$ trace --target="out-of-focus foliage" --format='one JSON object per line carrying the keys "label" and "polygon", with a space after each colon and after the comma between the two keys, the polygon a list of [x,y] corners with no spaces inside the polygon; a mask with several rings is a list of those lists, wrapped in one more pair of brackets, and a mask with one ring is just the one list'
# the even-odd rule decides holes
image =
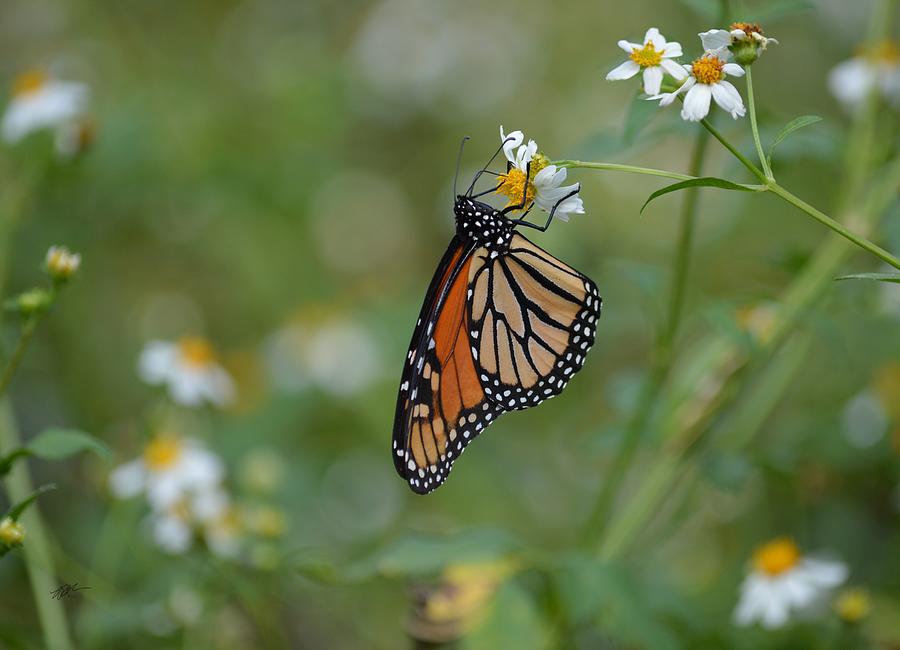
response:
{"label": "out-of-focus foliage", "polygon": [[[673,473],[662,504],[622,549],[602,554],[581,534],[637,399],[663,315],[681,192],[666,195],[639,210],[663,180],[570,169],[581,185],[586,211],[534,240],[596,281],[605,301],[597,339],[584,369],[561,396],[533,410],[504,417],[474,444],[444,487],[425,498],[413,495],[395,474],[389,452],[397,383],[421,298],[452,232],[451,185],[458,142],[471,134],[459,178],[468,180],[498,145],[498,125],[524,129],[555,159],[609,160],[685,171],[694,130],[669,111],[635,99],[636,85],[602,79],[621,58],[617,39],[637,39],[653,24],[697,56],[697,33],[711,28],[722,2],[439,2],[415,0],[178,2],[6,0],[0,22],[0,85],[35,67],[90,86],[90,129],[61,149],[53,133],[39,132],[0,150],[0,219],[4,219],[2,298],[38,284],[48,246],[62,243],[81,253],[81,268],[39,328],[9,392],[18,428],[39,452],[29,462],[37,483],[57,483],[38,503],[48,530],[59,583],[90,585],[64,601],[77,648],[392,648],[458,639],[462,648],[762,648],[891,647],[900,644],[900,290],[892,282],[836,282],[793,327],[790,343],[749,371],[736,408],[710,416],[710,432]],[[673,385],[657,406],[613,513],[620,518],[660,454],[664,423],[701,414],[684,411],[757,352],[788,288],[828,236],[815,223],[773,197],[703,188]],[[826,74],[863,39],[869,3],[828,0],[807,3],[745,1],[730,10],[762,21],[779,40],[753,68],[763,140],[771,144],[795,115],[823,116],[781,142],[772,157],[779,180],[818,207],[835,202],[849,118],[827,91]],[[804,550],[842,560],[857,591],[777,630],[735,625],[731,617],[755,547],[786,534]],[[218,458],[203,470],[212,496],[225,498],[215,516],[185,530],[178,517],[199,517],[208,503],[168,503],[165,522],[150,515],[151,479],[123,488],[148,498],[118,499],[109,476],[135,458],[150,475],[189,439]],[[148,341],[183,341],[203,336],[218,364],[234,382],[234,398],[179,405],[172,382],[150,387],[139,379],[138,362]],[[23,556],[17,548],[0,559],[0,646],[43,647]],[[113,455],[63,453],[76,434],[47,451],[63,429],[91,432]],[[893,252],[900,250],[900,221],[894,204],[872,236]],[[752,183],[722,150],[710,150],[708,174]],[[715,121],[748,155],[754,150],[747,125],[718,114]],[[884,271],[856,252],[841,271]],[[883,123],[880,143],[896,143],[897,113]],[[14,345],[17,329],[4,320],[3,350]]]}

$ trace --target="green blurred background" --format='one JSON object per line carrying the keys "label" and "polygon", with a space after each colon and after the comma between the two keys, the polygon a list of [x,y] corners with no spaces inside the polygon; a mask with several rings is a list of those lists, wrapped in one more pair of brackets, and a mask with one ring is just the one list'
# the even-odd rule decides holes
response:
{"label": "green blurred background", "polygon": [[[595,280],[605,301],[596,344],[584,369],[563,395],[536,409],[503,417],[475,444],[444,487],[426,498],[411,494],[391,467],[390,435],[399,374],[421,298],[452,231],[451,184],[458,141],[469,134],[461,178],[469,178],[499,143],[498,126],[526,131],[551,158],[614,161],[685,171],[694,130],[670,110],[634,106],[638,83],[603,81],[621,58],[617,39],[638,40],[650,25],[698,55],[697,32],[711,28],[705,2],[369,1],[120,2],[5,0],[0,21],[0,80],[37,66],[90,85],[96,139],[73,161],[55,161],[49,139],[34,137],[2,152],[3,192],[25,195],[9,252],[5,295],[36,285],[47,246],[61,242],[83,254],[82,271],[38,332],[10,394],[24,436],[55,424],[89,430],[113,449],[112,463],[87,456],[61,463],[32,462],[35,479],[62,487],[39,502],[54,544],[59,580],[93,587],[65,603],[78,648],[403,648],[418,634],[415,603],[447,566],[477,560],[514,562],[516,568],[461,636],[463,648],[840,647],[844,628],[834,615],[774,632],[736,628],[730,621],[746,563],[756,544],[790,534],[805,548],[833,553],[850,567],[850,583],[870,590],[873,606],[859,638],[884,648],[900,645],[900,483],[897,361],[900,356],[900,287],[836,282],[796,327],[806,347],[757,426],[753,445],[719,452],[712,441],[652,519],[616,558],[600,560],[577,542],[645,376],[662,314],[681,198],[674,194],[638,211],[660,180],[572,169],[569,177],[582,183],[586,212],[533,239]],[[227,462],[229,488],[238,500],[255,498],[245,479],[248,459],[272,452],[283,464],[283,478],[265,499],[286,517],[286,531],[247,561],[221,560],[200,549],[173,557],[156,548],[143,525],[145,504],[114,500],[106,486],[111,468],[139,454],[162,397],[136,377],[136,360],[145,341],[206,335],[237,382],[239,402],[223,412],[179,412],[181,433],[202,439]],[[702,194],[684,325],[676,346],[678,367],[687,367],[716,341],[747,342],[741,314],[761,305],[774,305],[827,235],[821,227],[773,197],[708,191]],[[765,139],[795,115],[818,114],[826,120],[781,145],[775,171],[784,185],[825,209],[837,194],[847,120],[824,83],[829,68],[852,55],[865,30],[868,3],[826,0],[795,11],[797,3],[744,3],[778,41],[753,69]],[[21,554],[0,560],[0,645],[43,647]],[[617,505],[620,513],[658,453],[660,433],[651,425]],[[748,180],[724,150],[712,148],[707,173]],[[753,152],[746,122],[717,121],[746,151]],[[900,250],[900,219],[889,214],[881,238],[888,250]],[[868,257],[855,253],[842,271],[878,270]],[[316,353],[302,349],[316,331]],[[314,354],[315,377],[302,359]]]}

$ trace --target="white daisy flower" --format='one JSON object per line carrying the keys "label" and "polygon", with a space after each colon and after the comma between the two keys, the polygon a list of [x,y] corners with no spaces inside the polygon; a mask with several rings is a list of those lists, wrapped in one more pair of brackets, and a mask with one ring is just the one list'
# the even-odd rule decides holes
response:
{"label": "white daisy flower", "polygon": [[761,26],[755,23],[737,22],[732,24],[728,30],[714,29],[699,34],[704,51],[714,51],[749,42],[755,44],[759,50],[765,50],[769,44],[778,44],[777,39],[765,37]]}
{"label": "white daisy flower", "polygon": [[14,144],[33,132],[44,129],[60,129],[76,121],[85,113],[89,97],[89,90],[86,84],[52,79],[42,71],[32,71],[19,76],[13,84],[12,99],[5,110],[0,127],[0,134],[5,142]]}
{"label": "white daisy flower", "polygon": [[900,104],[900,47],[895,43],[887,41],[870,50],[839,64],[830,71],[828,77],[828,87],[831,92],[847,110],[853,111],[862,104],[873,89],[894,105]]}
{"label": "white daisy flower", "polygon": [[152,341],[146,345],[139,358],[138,371],[140,378],[150,384],[167,386],[171,397],[175,402],[187,406],[199,406],[206,402],[220,406],[224,406],[232,402],[235,396],[235,387],[231,377],[218,362],[213,348],[207,340],[199,337],[185,337],[176,342]]}
{"label": "white daisy flower", "polygon": [[[567,175],[567,170],[551,164],[547,157],[537,152],[537,145],[533,139],[524,144],[524,134],[520,131],[514,131],[507,135],[501,124],[500,133],[504,153],[511,166],[508,172],[498,176],[499,186],[496,192],[509,198],[508,206],[519,205],[524,194],[526,206],[532,202],[548,213],[555,209],[554,216],[563,221],[568,221],[571,213],[584,213],[583,202],[579,194],[580,188],[579,184],[563,185]],[[527,189],[525,185],[527,175],[528,180]]]}
{"label": "white daisy flower", "polygon": [[110,474],[110,487],[114,495],[120,498],[129,498],[145,492],[152,507],[159,511],[167,511],[188,498],[195,499],[201,511],[208,512],[210,518],[219,513],[209,503],[213,498],[206,493],[216,492],[224,476],[224,467],[221,459],[197,440],[161,433],[147,444],[141,457],[119,466]]}
{"label": "white daisy flower", "polygon": [[780,538],[763,545],[754,553],[752,570],[742,583],[740,599],[733,616],[735,624],[748,625],[758,621],[766,628],[773,629],[786,625],[792,613],[806,609],[818,602],[832,589],[845,581],[848,573],[846,566],[840,562],[820,560],[802,556],[795,543],[788,538]]}
{"label": "white daisy flower", "polygon": [[682,46],[676,42],[668,42],[656,27],[649,29],[646,33],[642,44],[632,43],[625,40],[618,41],[618,46],[629,54],[629,59],[610,71],[606,76],[606,80],[622,80],[632,78],[643,70],[643,81],[644,91],[650,95],[657,95],[660,91],[661,83],[666,72],[677,80],[683,80],[687,76],[683,67],[673,60],[682,55]]}
{"label": "white daisy flower", "polygon": [[712,99],[735,119],[745,116],[746,111],[740,94],[732,84],[725,80],[727,75],[742,76],[746,73],[741,66],[735,63],[729,62],[729,53],[727,49],[714,52],[706,52],[689,66],[684,66],[689,75],[687,79],[675,92],[651,96],[651,100],[660,100],[660,106],[666,106],[674,102],[677,96],[682,92],[686,93],[681,113],[683,120],[698,122],[708,115]]}
{"label": "white daisy flower", "polygon": [[150,520],[153,538],[156,545],[167,553],[176,554],[184,554],[193,546],[194,530],[191,524],[188,513],[179,512],[177,508],[166,512],[152,514]]}

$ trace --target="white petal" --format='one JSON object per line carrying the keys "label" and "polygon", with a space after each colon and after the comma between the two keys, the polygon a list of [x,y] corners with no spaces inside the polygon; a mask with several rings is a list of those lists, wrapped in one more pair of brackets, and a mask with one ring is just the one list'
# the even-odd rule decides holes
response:
{"label": "white petal", "polygon": [[714,29],[699,34],[704,51],[715,51],[729,46],[732,41],[732,36],[728,31],[720,29]]}
{"label": "white petal", "polygon": [[224,516],[229,506],[230,501],[228,496],[222,489],[213,489],[209,490],[203,490],[195,495],[191,502],[192,511],[197,520],[202,523],[210,522],[219,519]]}
{"label": "white petal", "polygon": [[109,478],[111,491],[117,498],[129,498],[135,496],[141,492],[144,488],[146,480],[146,469],[142,459],[136,459],[120,466],[111,473]]}
{"label": "white petal", "polygon": [[167,381],[175,365],[178,353],[177,347],[174,343],[163,341],[151,341],[146,344],[140,355],[138,362],[138,375],[145,382],[151,384],[159,384]]}
{"label": "white petal", "polygon": [[640,70],[640,65],[629,59],[610,71],[606,76],[606,80],[622,80],[634,77]]}
{"label": "white petal", "polygon": [[706,84],[694,84],[688,91],[685,97],[681,115],[684,120],[697,122],[705,118],[709,111],[710,104],[712,93],[710,87]]}
{"label": "white petal", "polygon": [[665,38],[662,36],[657,28],[652,27],[645,33],[644,44],[653,43],[655,50],[658,52],[663,50],[667,44]]}
{"label": "white petal", "polygon": [[653,66],[645,69],[643,75],[644,92],[650,95],[655,95],[659,93],[663,77],[663,69],[659,66]]}
{"label": "white petal", "polygon": [[524,139],[524,134],[520,131],[514,131],[507,135],[504,132],[503,126],[501,124],[500,129],[501,140],[503,143],[503,150],[506,157],[510,162],[515,162],[515,158],[512,151],[519,146]]}
{"label": "white petal", "polygon": [[525,171],[529,162],[531,161],[537,151],[537,143],[533,140],[529,140],[527,145],[520,146],[516,154],[514,165],[520,170]]}
{"label": "white petal", "polygon": [[735,119],[744,116],[746,113],[742,100],[737,90],[733,85],[726,81],[722,81],[711,85],[712,95],[717,104],[726,111]]}
{"label": "white petal", "polygon": [[163,511],[167,510],[176,504],[182,498],[184,491],[184,487],[181,478],[177,472],[169,471],[149,475],[147,482],[147,499],[153,509],[159,511]]}
{"label": "white petal", "polygon": [[222,461],[214,454],[201,447],[195,442],[189,442],[183,452],[183,460],[179,467],[180,480],[185,488],[202,491],[207,490],[219,484],[224,476],[224,467]]}
{"label": "white petal", "polygon": [[730,36],[735,39],[745,40],[748,38],[747,33],[740,29],[734,29],[729,32]]}
{"label": "white petal", "polygon": [[684,80],[688,75],[688,73],[683,66],[671,60],[665,58],[661,60],[660,64],[665,71],[677,80]]}
{"label": "white petal", "polygon": [[536,189],[540,190],[544,188],[555,187],[562,183],[566,177],[566,168],[557,169],[556,165],[548,165],[536,175],[533,182]]}
{"label": "white petal", "polygon": [[668,42],[662,52],[663,58],[675,58],[679,57],[683,55],[682,48],[681,44],[677,42]]}
{"label": "white petal", "polygon": [[154,518],[154,529],[153,533],[155,542],[165,551],[178,554],[186,552],[190,548],[192,539],[192,533],[191,529],[185,522],[178,518],[169,516],[158,516]]}
{"label": "white petal", "polygon": [[745,75],[745,71],[742,66],[734,63],[726,63],[723,67],[723,71],[728,75],[740,77]]}
{"label": "white petal", "polygon": [[860,104],[866,97],[870,89],[876,80],[875,70],[868,62],[861,58],[854,58],[840,64],[831,70],[828,76],[828,86],[833,95],[842,103],[852,108]]}
{"label": "white petal", "polygon": [[201,406],[204,402],[207,392],[205,375],[195,370],[182,368],[172,374],[168,382],[169,394],[176,403],[191,407]]}
{"label": "white petal", "polygon": [[831,561],[808,558],[802,561],[802,567],[810,580],[817,586],[825,588],[832,588],[842,583],[846,580],[848,573],[847,567],[843,563]]}
{"label": "white petal", "polygon": [[12,144],[33,132],[41,129],[58,127],[77,118],[85,112],[89,97],[88,87],[81,83],[57,81],[50,81],[38,89],[15,97],[10,103],[4,115],[0,130],[5,141]]}
{"label": "white petal", "polygon": [[234,383],[230,375],[223,369],[219,367],[213,367],[208,370],[205,386],[205,393],[207,400],[218,406],[226,406],[234,400],[236,394]]}

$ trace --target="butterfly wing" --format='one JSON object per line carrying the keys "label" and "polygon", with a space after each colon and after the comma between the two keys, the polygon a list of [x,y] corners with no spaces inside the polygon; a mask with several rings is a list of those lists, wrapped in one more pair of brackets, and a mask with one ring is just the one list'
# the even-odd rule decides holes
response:
{"label": "butterfly wing", "polygon": [[534,244],[519,233],[514,233],[508,252],[497,255],[481,249],[475,251],[470,265],[469,330],[472,354],[476,361],[484,392],[493,403],[506,410],[526,409],[560,393],[568,381],[583,365],[587,351],[592,346],[601,309],[601,299],[592,281]]}
{"label": "butterfly wing", "polygon": [[464,246],[455,236],[440,263],[427,293],[410,345],[399,392],[393,433],[393,456],[396,469],[415,492],[423,494],[432,491],[446,479],[454,461],[470,441],[505,409],[487,398],[479,379],[470,345],[467,301],[469,282],[473,269],[484,264],[483,249]]}

